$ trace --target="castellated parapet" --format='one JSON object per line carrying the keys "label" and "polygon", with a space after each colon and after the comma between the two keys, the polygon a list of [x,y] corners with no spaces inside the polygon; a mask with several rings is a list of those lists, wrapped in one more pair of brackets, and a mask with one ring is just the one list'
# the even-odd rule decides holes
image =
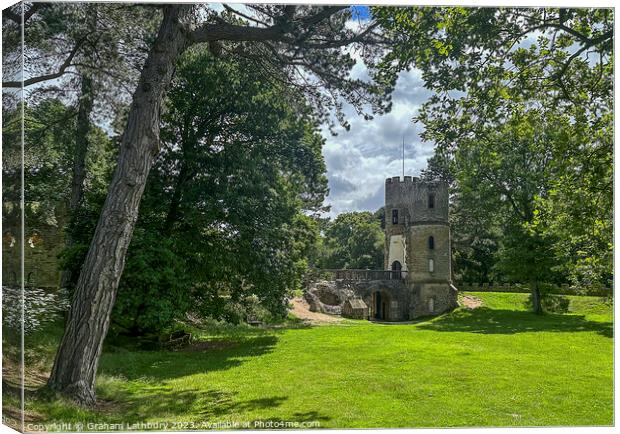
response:
{"label": "castellated parapet", "polygon": [[[403,179],[399,177],[387,178],[385,184],[385,209],[400,209],[409,224],[426,222],[443,223],[448,224],[448,184],[444,181],[421,181],[418,177],[405,176]],[[386,218],[386,224],[391,223],[391,217],[388,222]],[[429,200],[433,202],[429,208]]]}

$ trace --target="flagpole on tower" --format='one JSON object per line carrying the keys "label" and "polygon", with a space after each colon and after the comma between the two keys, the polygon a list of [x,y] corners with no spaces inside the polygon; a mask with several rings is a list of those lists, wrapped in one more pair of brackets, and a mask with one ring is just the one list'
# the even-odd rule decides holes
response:
{"label": "flagpole on tower", "polygon": [[402,141],[402,166],[403,178],[404,180],[405,172],[405,147],[404,136],[403,134]]}

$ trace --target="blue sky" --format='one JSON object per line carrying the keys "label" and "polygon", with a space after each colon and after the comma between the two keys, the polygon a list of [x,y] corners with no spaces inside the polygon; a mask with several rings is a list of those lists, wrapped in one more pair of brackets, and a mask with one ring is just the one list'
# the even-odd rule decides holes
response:
{"label": "blue sky", "polygon": [[[346,131],[342,128],[337,129],[338,136],[332,136],[325,127],[322,132],[327,141],[323,151],[326,162],[330,192],[324,204],[331,206],[330,217],[349,211],[375,211],[384,204],[384,178],[402,175],[402,142],[405,138],[405,171],[407,175],[418,176],[433,153],[433,143],[422,143],[419,136],[422,127],[418,124],[413,124],[412,120],[420,106],[431,94],[424,88],[420,71],[416,69],[401,72],[393,94],[393,107],[390,113],[375,118],[367,122],[350,107],[345,107],[345,113],[351,126],[350,130]],[[364,21],[370,19],[370,9],[366,6],[353,6],[353,19]],[[360,60],[351,71],[352,78],[368,79],[368,72]]]}
{"label": "blue sky", "polygon": [[368,20],[369,20],[371,15],[369,7],[364,5],[359,5],[355,6],[351,6],[353,19],[359,19],[363,21]]}

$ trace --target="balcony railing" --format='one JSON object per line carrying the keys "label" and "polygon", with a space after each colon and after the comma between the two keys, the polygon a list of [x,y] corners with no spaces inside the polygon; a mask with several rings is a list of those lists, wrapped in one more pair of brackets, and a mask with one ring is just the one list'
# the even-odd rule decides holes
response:
{"label": "balcony railing", "polygon": [[314,269],[309,271],[308,276],[310,280],[337,280],[360,281],[385,280],[405,280],[407,272],[405,271],[379,270],[355,269]]}

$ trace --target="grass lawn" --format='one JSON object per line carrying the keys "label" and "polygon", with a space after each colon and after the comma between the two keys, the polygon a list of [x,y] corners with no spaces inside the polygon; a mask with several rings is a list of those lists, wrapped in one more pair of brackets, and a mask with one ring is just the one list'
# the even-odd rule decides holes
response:
{"label": "grass lawn", "polygon": [[[323,326],[267,329],[234,328],[203,331],[192,351],[140,351],[108,347],[101,360],[97,391],[101,403],[96,410],[81,409],[61,399],[35,394],[28,398],[25,406],[31,423],[80,422],[86,430],[89,422],[125,424],[166,421],[170,424],[157,429],[209,429],[211,424],[231,422],[246,423],[277,421],[309,422],[322,427],[411,427],[607,425],[613,424],[613,368],[612,305],[593,297],[571,297],[570,313],[536,316],[525,309],[526,294],[498,293],[467,293],[483,299],[483,306],[473,310],[459,309],[450,314],[412,324],[377,324],[358,320]],[[31,363],[50,366],[53,349],[49,340],[41,340]],[[16,398],[6,397],[5,406]]]}

